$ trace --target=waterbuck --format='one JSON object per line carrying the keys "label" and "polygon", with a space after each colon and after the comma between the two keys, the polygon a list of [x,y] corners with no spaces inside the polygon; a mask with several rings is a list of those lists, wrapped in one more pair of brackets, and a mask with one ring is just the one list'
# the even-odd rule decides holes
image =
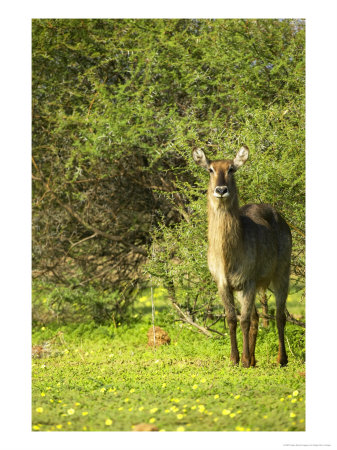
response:
{"label": "waterbuck", "polygon": [[289,285],[290,263],[292,241],[289,227],[283,218],[272,206],[265,204],[247,204],[239,209],[238,194],[234,177],[234,173],[247,161],[249,153],[247,147],[243,146],[234,159],[209,161],[201,149],[193,150],[193,158],[197,164],[209,171],[210,175],[208,190],[208,263],[209,269],[217,284],[219,294],[223,302],[230,334],[231,348],[231,361],[235,364],[239,364],[239,355],[236,336],[237,318],[234,303],[233,291],[237,291],[241,307],[240,323],[243,337],[242,365],[247,368],[256,364],[255,349],[259,318],[255,304],[256,289],[265,289],[271,285],[276,299],[276,317],[279,341],[278,362],[282,367],[288,363],[284,340],[284,331],[286,319],[285,308]]}

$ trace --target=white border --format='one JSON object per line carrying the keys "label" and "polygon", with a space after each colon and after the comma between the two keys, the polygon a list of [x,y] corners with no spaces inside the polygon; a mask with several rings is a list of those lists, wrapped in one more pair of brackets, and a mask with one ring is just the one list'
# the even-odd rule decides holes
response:
{"label": "white border", "polygon": [[[331,444],[331,448],[336,448],[336,358],[335,341],[336,296],[332,282],[337,277],[336,254],[336,140],[334,135],[337,122],[336,111],[337,98],[336,85],[337,76],[336,65],[336,2],[325,0],[315,3],[304,0],[276,2],[266,1],[171,1],[166,3],[151,1],[69,1],[48,2],[44,1],[8,2],[2,8],[1,48],[1,84],[2,90],[1,115],[3,127],[2,142],[1,210],[2,264],[2,360],[1,383],[3,389],[1,409],[5,414],[1,421],[1,447],[7,450],[17,449],[34,450],[129,448],[148,449],[155,446],[164,450],[172,447],[202,449],[210,445],[228,449],[280,449],[285,444]],[[30,230],[31,216],[30,145],[31,139],[30,116],[31,19],[44,17],[87,18],[103,17],[116,18],[132,17],[165,18],[179,17],[250,18],[305,18],[307,25],[307,284],[307,339],[308,359],[307,382],[307,432],[231,433],[200,432],[194,433],[83,433],[79,432],[55,433],[31,433],[30,428],[30,293]]]}

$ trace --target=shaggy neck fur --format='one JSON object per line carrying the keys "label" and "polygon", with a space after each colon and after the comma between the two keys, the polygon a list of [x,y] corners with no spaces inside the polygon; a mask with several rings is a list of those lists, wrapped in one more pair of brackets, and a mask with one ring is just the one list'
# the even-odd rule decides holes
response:
{"label": "shaggy neck fur", "polygon": [[226,273],[237,268],[242,250],[242,233],[239,215],[239,209],[237,196],[235,195],[228,199],[230,201],[224,201],[213,196],[213,192],[209,190],[208,195],[208,227],[209,253],[212,258],[218,267],[224,267]]}

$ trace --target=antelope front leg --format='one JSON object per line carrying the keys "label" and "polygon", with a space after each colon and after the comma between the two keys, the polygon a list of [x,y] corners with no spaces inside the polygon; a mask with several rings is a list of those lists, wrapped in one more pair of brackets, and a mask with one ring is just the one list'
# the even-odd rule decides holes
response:
{"label": "antelope front leg", "polygon": [[221,285],[223,286],[219,286],[219,293],[224,305],[226,316],[230,334],[231,348],[231,354],[230,358],[233,364],[236,365],[239,363],[239,355],[237,343],[236,333],[237,321],[237,317],[234,304],[234,299],[232,290],[226,285]]}
{"label": "antelope front leg", "polygon": [[250,361],[250,365],[254,367],[256,366],[255,351],[256,341],[258,330],[259,320],[259,318],[255,304],[252,309],[250,328],[249,335],[249,341]]}
{"label": "antelope front leg", "polygon": [[240,294],[239,297],[241,305],[241,317],[240,322],[243,338],[243,346],[242,357],[241,359],[243,367],[249,368],[251,364],[252,348],[252,336],[251,339],[251,346],[250,343],[250,338],[249,340],[251,321],[251,317],[254,306],[255,298],[255,283],[249,283],[245,288]]}

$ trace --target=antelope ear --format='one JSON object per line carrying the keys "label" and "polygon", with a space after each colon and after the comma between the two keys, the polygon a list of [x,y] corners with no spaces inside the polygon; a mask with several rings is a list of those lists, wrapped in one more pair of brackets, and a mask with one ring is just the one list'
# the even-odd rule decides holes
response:
{"label": "antelope ear", "polygon": [[204,152],[199,148],[198,148],[194,150],[192,154],[193,158],[196,163],[197,164],[206,169],[210,168],[209,167],[210,162],[207,158]]}
{"label": "antelope ear", "polygon": [[249,154],[248,148],[246,146],[242,146],[236,156],[233,162],[235,170],[236,170],[239,168],[247,161]]}

